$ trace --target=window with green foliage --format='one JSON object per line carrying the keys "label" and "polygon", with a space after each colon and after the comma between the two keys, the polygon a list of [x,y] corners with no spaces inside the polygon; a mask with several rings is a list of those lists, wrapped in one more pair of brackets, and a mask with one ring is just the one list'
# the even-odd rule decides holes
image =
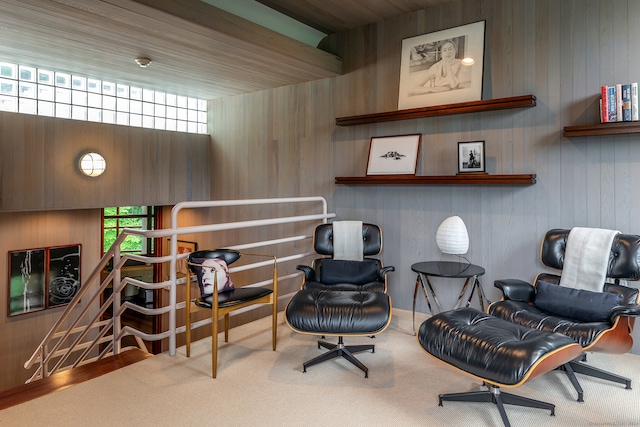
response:
{"label": "window with green foliage", "polygon": [[[103,253],[107,251],[113,244],[120,233],[126,228],[151,230],[155,229],[154,218],[154,207],[140,206],[126,206],[124,207],[108,207],[103,209]],[[153,253],[154,239],[148,239],[138,236],[128,235],[120,247],[121,253],[126,253],[143,254],[147,255]]]}

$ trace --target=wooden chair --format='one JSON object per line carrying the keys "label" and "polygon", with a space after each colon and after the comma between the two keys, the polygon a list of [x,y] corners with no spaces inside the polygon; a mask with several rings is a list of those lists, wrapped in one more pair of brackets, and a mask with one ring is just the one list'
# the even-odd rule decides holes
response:
{"label": "wooden chair", "polygon": [[[276,258],[270,255],[243,253],[228,249],[218,249],[214,250],[197,251],[190,254],[187,260],[190,270],[196,274],[201,292],[199,297],[192,299],[190,282],[186,288],[186,355],[190,358],[191,336],[191,314],[193,309],[211,309],[212,329],[212,377],[216,379],[217,373],[218,325],[218,319],[224,317],[225,342],[228,342],[229,328],[229,314],[234,311],[255,304],[268,304],[272,306],[272,349],[276,351],[277,332],[278,280]],[[239,259],[241,255],[249,255],[273,258],[273,288],[261,287],[236,287],[230,290],[218,290],[219,276],[226,274],[222,289],[227,286],[228,270],[222,272],[220,265],[224,268]],[[212,283],[205,283],[212,278]],[[208,291],[212,284],[212,290]]]}

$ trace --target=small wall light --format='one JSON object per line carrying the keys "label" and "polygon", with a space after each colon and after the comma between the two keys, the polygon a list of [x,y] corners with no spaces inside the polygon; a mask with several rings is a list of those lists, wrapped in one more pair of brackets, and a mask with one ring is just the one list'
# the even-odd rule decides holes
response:
{"label": "small wall light", "polygon": [[103,156],[100,155],[100,154],[93,152],[82,155],[78,163],[79,168],[82,173],[87,176],[94,177],[101,175],[104,171],[106,167],[106,162]]}

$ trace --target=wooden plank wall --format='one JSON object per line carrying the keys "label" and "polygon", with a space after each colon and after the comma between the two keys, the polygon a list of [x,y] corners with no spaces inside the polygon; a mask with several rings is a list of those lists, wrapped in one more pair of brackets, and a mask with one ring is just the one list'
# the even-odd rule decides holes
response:
{"label": "wooden plank wall", "polygon": [[91,210],[76,210],[41,212],[0,213],[0,253],[2,257],[0,264],[0,278],[2,285],[0,296],[0,346],[3,350],[0,354],[0,391],[23,384],[36,369],[25,370],[23,366],[61,314],[65,308],[59,307],[26,314],[8,317],[8,252],[13,251],[74,244],[82,244],[81,280],[87,279],[100,257],[100,230],[101,212],[97,209]]}
{"label": "wooden plank wall", "polygon": [[[147,205],[169,205],[186,200],[207,200],[210,193],[209,159],[210,155],[210,136],[104,124],[12,113],[0,112],[0,212],[17,211],[79,209],[110,206]],[[104,174],[96,178],[89,178],[79,172],[77,164],[81,154],[94,150],[106,157],[107,167]]]}
{"label": "wooden plank wall", "polygon": [[[598,122],[599,85],[640,81],[639,4],[636,0],[521,0],[463,0],[352,30],[343,38],[345,74],[340,77],[213,101],[211,116],[214,164],[212,194],[218,198],[324,195],[340,219],[355,219],[379,223],[384,229],[383,261],[397,268],[390,278],[390,292],[396,308],[411,309],[415,276],[410,266],[418,261],[443,259],[435,243],[436,228],[447,216],[458,215],[464,219],[470,235],[469,261],[487,268],[481,280],[490,299],[500,296],[492,286],[494,279],[511,277],[531,280],[544,268],[538,260],[539,243],[549,228],[581,226],[609,228],[640,234],[637,212],[640,205],[635,184],[640,177],[640,134],[567,139],[562,136],[563,126]],[[535,108],[478,113],[336,128],[335,117],[395,110],[397,104],[401,39],[478,21],[487,20],[484,85],[483,97],[493,98],[533,94],[539,99]],[[427,175],[456,174],[458,141],[485,140],[488,173],[537,173],[538,183],[530,187],[432,186],[334,186],[334,176],[365,175],[370,137],[421,132],[423,136],[418,173]],[[445,308],[452,306],[463,283],[450,280],[433,281]],[[427,312],[425,301],[420,296],[418,310]]]}
{"label": "wooden plank wall", "polygon": [[[101,255],[101,208],[105,206],[149,205],[169,205],[186,200],[207,200],[210,196],[210,136],[188,134],[0,112],[0,253],[3,259],[0,263],[0,276],[3,285],[0,294],[0,348],[6,350],[0,353],[0,391],[24,383],[33,371],[27,371],[21,367],[63,311],[59,308],[7,318],[8,274],[7,252],[16,250],[81,243],[82,247],[82,273],[84,279],[96,265]],[[102,176],[92,179],[80,174],[76,166],[80,154],[93,149],[106,157],[107,169]]]}

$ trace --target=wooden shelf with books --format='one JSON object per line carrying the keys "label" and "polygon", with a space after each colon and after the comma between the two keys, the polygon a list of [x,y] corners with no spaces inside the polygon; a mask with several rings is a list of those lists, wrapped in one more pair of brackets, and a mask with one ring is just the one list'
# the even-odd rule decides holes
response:
{"label": "wooden shelf with books", "polygon": [[481,174],[466,173],[449,176],[428,176],[406,175],[382,175],[351,177],[335,177],[335,184],[352,185],[532,185],[536,183],[536,174],[509,174],[503,175]]}
{"label": "wooden shelf with books", "polygon": [[435,106],[368,114],[336,118],[336,126],[346,126],[375,123],[420,118],[486,111],[530,107],[536,106],[536,98],[533,94],[520,96],[467,102]]}
{"label": "wooden shelf with books", "polygon": [[614,135],[631,134],[640,133],[640,121],[634,121],[632,122],[621,122],[601,123],[589,125],[569,126],[564,127],[563,136],[568,137],[597,136]]}

